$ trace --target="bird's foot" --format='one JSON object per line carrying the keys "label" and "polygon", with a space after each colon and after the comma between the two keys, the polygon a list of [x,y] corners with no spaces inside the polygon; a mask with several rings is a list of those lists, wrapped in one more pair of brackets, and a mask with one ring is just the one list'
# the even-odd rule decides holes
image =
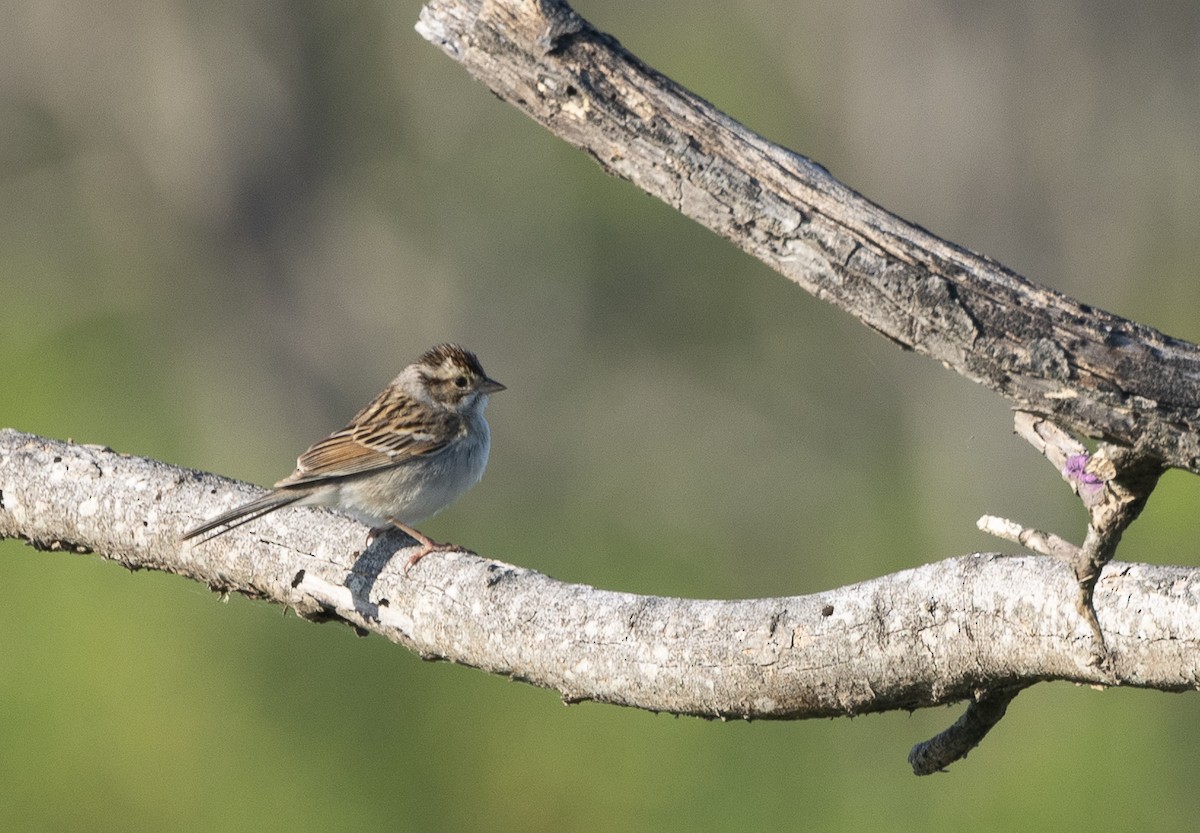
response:
{"label": "bird's foot", "polygon": [[390,519],[390,523],[421,545],[419,550],[408,558],[403,569],[406,575],[411,567],[426,556],[434,552],[464,552],[470,554],[475,554],[470,551],[451,543],[445,543],[437,542],[415,529],[395,519]]}

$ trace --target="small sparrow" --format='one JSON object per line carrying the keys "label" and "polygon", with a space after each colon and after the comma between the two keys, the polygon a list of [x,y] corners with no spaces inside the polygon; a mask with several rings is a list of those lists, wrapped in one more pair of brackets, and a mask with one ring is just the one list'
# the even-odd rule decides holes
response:
{"label": "small sparrow", "polygon": [[392,524],[422,545],[408,560],[405,571],[430,552],[457,549],[451,545],[438,544],[410,526],[450,505],[482,478],[489,455],[490,431],[483,414],[490,394],[506,389],[504,385],[488,377],[474,354],[450,343],[433,347],[406,368],[343,429],[314,444],[298,458],[296,470],[261,497],[219,515],[182,534],[185,541],[226,525],[221,533],[286,506],[322,506],[337,509],[372,527],[372,536]]}

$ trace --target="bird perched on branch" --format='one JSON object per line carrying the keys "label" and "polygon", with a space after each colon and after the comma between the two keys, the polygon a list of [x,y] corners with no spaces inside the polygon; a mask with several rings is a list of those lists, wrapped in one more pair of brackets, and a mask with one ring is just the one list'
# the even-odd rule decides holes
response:
{"label": "bird perched on branch", "polygon": [[223,527],[216,535],[286,506],[321,506],[337,509],[372,527],[372,535],[390,525],[398,527],[422,547],[407,560],[406,570],[430,552],[456,549],[452,545],[438,544],[411,526],[450,505],[482,478],[489,455],[490,431],[483,414],[490,395],[506,388],[486,375],[476,355],[454,344],[440,344],[425,352],[415,363],[409,365],[344,428],[314,444],[298,458],[296,469],[261,497],[223,513],[183,533],[184,541]]}

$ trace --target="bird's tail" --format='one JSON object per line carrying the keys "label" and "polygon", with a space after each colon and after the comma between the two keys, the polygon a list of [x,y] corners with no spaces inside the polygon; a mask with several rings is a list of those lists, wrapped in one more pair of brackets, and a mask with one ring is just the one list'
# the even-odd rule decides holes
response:
{"label": "bird's tail", "polygon": [[200,536],[224,525],[229,525],[216,534],[221,534],[276,510],[294,503],[304,497],[306,493],[272,490],[256,499],[227,511],[183,533],[180,540],[186,540]]}

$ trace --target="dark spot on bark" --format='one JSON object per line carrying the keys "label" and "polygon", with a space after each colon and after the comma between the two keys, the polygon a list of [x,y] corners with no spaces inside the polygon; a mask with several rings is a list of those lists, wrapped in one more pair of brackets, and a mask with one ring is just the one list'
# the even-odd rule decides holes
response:
{"label": "dark spot on bark", "polygon": [[823,617],[828,617],[833,615],[834,611],[834,607],[831,605],[825,605],[820,612]]}
{"label": "dark spot on bark", "polygon": [[487,568],[489,574],[486,579],[485,583],[487,587],[493,587],[512,574],[512,570],[497,564],[489,564]]}

